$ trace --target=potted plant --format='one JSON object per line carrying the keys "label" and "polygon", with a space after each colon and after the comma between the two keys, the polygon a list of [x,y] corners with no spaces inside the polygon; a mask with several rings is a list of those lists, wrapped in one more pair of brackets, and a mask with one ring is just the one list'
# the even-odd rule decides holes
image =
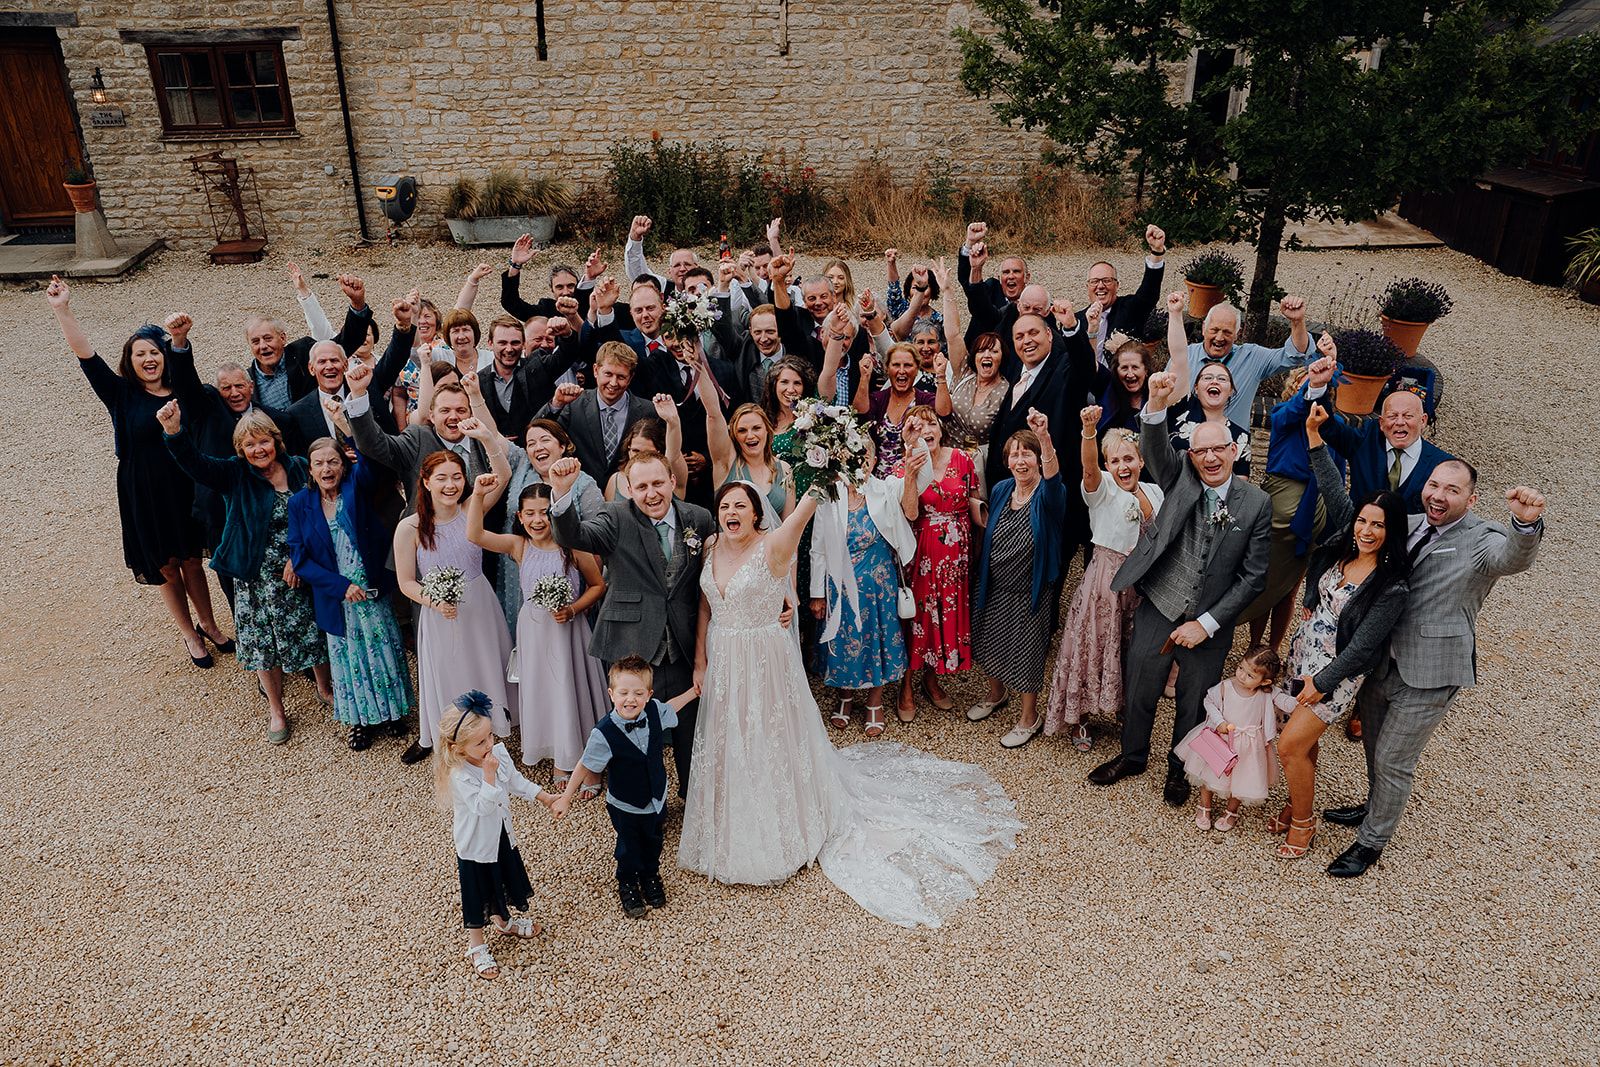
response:
{"label": "potted plant", "polygon": [[445,215],[452,237],[459,246],[510,245],[523,233],[529,233],[537,245],[547,244],[553,236],[558,217],[573,206],[575,198],[571,185],[562,179],[547,177],[528,178],[511,169],[495,169],[482,181],[467,177],[458,178],[448,191]]}
{"label": "potted plant", "polygon": [[64,187],[76,212],[83,213],[94,212],[97,207],[97,183],[84,162],[77,157],[67,157],[64,161]]}
{"label": "potted plant", "polygon": [[1414,277],[1392,280],[1380,298],[1380,317],[1383,333],[1395,343],[1407,358],[1415,356],[1421,339],[1429,324],[1449,313],[1454,305],[1452,299],[1443,286]]}
{"label": "potted plant", "polygon": [[1600,304],[1600,227],[1593,227],[1568,239],[1567,244],[1574,253],[1566,272],[1566,282],[1581,298],[1589,302]]}
{"label": "potted plant", "polygon": [[1238,300],[1243,281],[1243,264],[1235,257],[1219,248],[1197,254],[1186,263],[1183,272],[1189,295],[1188,312],[1191,317],[1203,319],[1209,310],[1226,299]]}
{"label": "potted plant", "polygon": [[1396,344],[1381,332],[1367,329],[1351,329],[1338,332],[1334,336],[1342,380],[1335,397],[1337,411],[1352,415],[1367,415],[1373,411],[1378,397],[1404,359],[1404,355]]}

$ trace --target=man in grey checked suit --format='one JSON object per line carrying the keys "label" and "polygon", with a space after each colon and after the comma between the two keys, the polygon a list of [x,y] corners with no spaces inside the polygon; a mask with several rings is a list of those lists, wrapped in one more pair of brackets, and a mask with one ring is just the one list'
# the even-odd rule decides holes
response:
{"label": "man in grey checked suit", "polygon": [[612,340],[601,345],[597,353],[594,370],[596,386],[586,390],[571,384],[559,385],[551,402],[539,411],[535,417],[555,419],[571,437],[578,460],[599,485],[604,486],[626,458],[621,446],[632,426],[637,422],[655,415],[653,403],[629,391],[637,366],[637,357],[628,345]]}
{"label": "man in grey checked suit", "polygon": [[[708,510],[675,499],[676,483],[663,456],[649,451],[626,461],[621,476],[628,479],[632,500],[611,500],[595,513],[579,516],[570,494],[581,466],[575,458],[560,459],[550,468],[553,532],[559,545],[600,555],[607,567],[607,587],[591,640],[589,654],[608,664],[633,654],[654,665],[654,690],[663,697],[679,695],[692,686],[700,599],[700,575],[706,541],[717,528]],[[680,799],[686,795],[698,709],[697,699],[680,710],[672,738]]]}
{"label": "man in grey checked suit", "polygon": [[[373,368],[365,363],[353,365],[345,375],[350,394],[345,409],[358,452],[397,474],[406,496],[405,515],[414,512],[420,467],[430,454],[442,450],[454,451],[462,459],[469,485],[479,475],[490,472],[489,458],[481,441],[470,438],[462,427],[475,428],[478,424],[471,414],[471,404],[466,388],[449,384],[436,387],[427,422],[408,426],[399,434],[387,434],[375,419],[368,391],[373,377]],[[476,374],[463,378],[477,388]]]}
{"label": "man in grey checked suit", "polygon": [[[1145,771],[1156,708],[1174,660],[1178,663],[1174,743],[1202,721],[1204,693],[1217,682],[1232,644],[1236,617],[1264,589],[1270,539],[1271,500],[1265,492],[1232,474],[1237,452],[1225,423],[1205,423],[1195,428],[1186,460],[1171,446],[1164,412],[1177,387],[1173,374],[1164,372],[1149,377],[1149,402],[1142,416],[1141,447],[1148,470],[1166,494],[1152,529],[1143,535],[1112,581],[1114,591],[1135,587],[1144,598],[1137,610],[1125,670],[1125,710],[1120,755],[1090,773],[1089,782],[1104,786]],[[1191,790],[1179,760],[1169,752],[1164,799],[1175,807],[1185,803]]]}
{"label": "man in grey checked suit", "polygon": [[1359,696],[1370,797],[1366,803],[1323,812],[1331,823],[1360,826],[1354,843],[1327,868],[1330,876],[1359,877],[1378,859],[1396,827],[1411,793],[1416,765],[1424,747],[1461,690],[1476,685],[1476,617],[1497,579],[1531,568],[1543,534],[1544,496],[1522,485],[1505,493],[1513,521],[1509,529],[1470,513],[1477,498],[1477,472],[1469,463],[1453,458],[1440,462],[1422,489],[1423,515],[1413,515],[1407,548],[1412,561],[1408,605],[1391,633],[1388,658],[1366,678]]}

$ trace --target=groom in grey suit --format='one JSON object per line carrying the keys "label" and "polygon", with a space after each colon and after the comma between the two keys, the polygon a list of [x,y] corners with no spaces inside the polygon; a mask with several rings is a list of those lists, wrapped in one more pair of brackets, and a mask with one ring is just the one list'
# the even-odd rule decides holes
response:
{"label": "groom in grey suit", "polygon": [[[1155,713],[1173,662],[1178,663],[1174,744],[1202,721],[1204,693],[1217,682],[1232,645],[1236,618],[1265,587],[1272,505],[1267,493],[1232,474],[1237,452],[1225,423],[1203,423],[1195,428],[1186,460],[1173,448],[1166,426],[1166,409],[1177,388],[1173,374],[1165,372],[1149,376],[1149,401],[1141,418],[1141,448],[1148,471],[1166,494],[1152,529],[1143,535],[1112,581],[1114,591],[1137,588],[1143,599],[1136,612],[1125,668],[1125,710],[1120,755],[1090,773],[1089,782],[1106,786],[1146,770]],[[1190,790],[1179,760],[1169,752],[1164,798],[1173,807],[1186,803]]]}
{"label": "groom in grey suit", "polygon": [[[620,475],[628,479],[632,498],[612,501],[580,520],[571,492],[582,465],[572,457],[555,462],[551,470],[553,532],[559,545],[599,555],[607,566],[607,587],[590,643],[589,654],[608,664],[634,654],[653,664],[653,689],[662,700],[678,696],[691,687],[696,649],[701,571],[706,541],[715,531],[715,521],[706,509],[675,499],[676,482],[661,454],[647,451],[628,460]],[[672,738],[680,799],[686,795],[698,709],[697,699],[680,710]]]}
{"label": "groom in grey suit", "polygon": [[1359,877],[1376,861],[1395,829],[1411,793],[1415,769],[1425,745],[1460,691],[1476,684],[1476,616],[1497,579],[1531,568],[1543,534],[1544,498],[1535,489],[1519,486],[1505,493],[1513,520],[1510,529],[1470,513],[1476,498],[1477,471],[1469,464],[1453,457],[1435,466],[1421,492],[1423,515],[1413,515],[1407,545],[1411,560],[1410,595],[1405,609],[1390,636],[1389,655],[1364,681],[1359,697],[1369,788],[1368,802],[1323,812],[1330,823],[1360,826],[1355,842],[1328,867],[1329,876]]}

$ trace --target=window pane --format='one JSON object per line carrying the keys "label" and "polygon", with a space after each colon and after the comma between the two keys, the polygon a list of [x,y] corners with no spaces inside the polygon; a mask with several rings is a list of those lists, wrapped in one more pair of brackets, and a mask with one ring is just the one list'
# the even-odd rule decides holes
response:
{"label": "window pane", "polygon": [[235,123],[241,125],[250,125],[259,124],[260,120],[256,105],[253,91],[248,89],[232,89],[229,93],[229,101]]}
{"label": "window pane", "polygon": [[212,125],[221,125],[222,121],[218,96],[214,89],[195,89],[193,93],[194,103],[194,110],[197,116],[196,121],[201,124]]}
{"label": "window pane", "polygon": [[181,54],[166,53],[159,55],[159,63],[163,82],[169,89],[186,87],[190,85]]}
{"label": "window pane", "polygon": [[185,55],[190,76],[188,84],[196,86],[213,86],[214,82],[210,62],[210,55],[201,53],[190,53]]}
{"label": "window pane", "polygon": [[228,52],[223,54],[224,66],[226,81],[229,86],[247,86],[252,84],[245,53],[237,52]]}
{"label": "window pane", "polygon": [[279,92],[276,87],[260,88],[257,92],[261,122],[282,122],[285,117]]}
{"label": "window pane", "polygon": [[172,124],[179,126],[194,125],[197,121],[190,93],[186,90],[169,90],[167,94],[168,108]]}
{"label": "window pane", "polygon": [[256,85],[276,85],[278,80],[278,70],[275,55],[272,51],[261,50],[250,53],[254,63]]}

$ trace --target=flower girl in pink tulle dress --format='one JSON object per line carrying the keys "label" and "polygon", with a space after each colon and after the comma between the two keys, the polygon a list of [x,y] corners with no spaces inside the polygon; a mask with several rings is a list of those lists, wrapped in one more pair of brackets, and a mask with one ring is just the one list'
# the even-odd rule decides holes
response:
{"label": "flower girl in pink tulle dress", "polygon": [[[1275,739],[1277,732],[1276,705],[1291,711],[1295,698],[1272,688],[1282,666],[1278,654],[1263,645],[1246,651],[1232,678],[1222,680],[1205,695],[1206,720],[1183,737],[1175,749],[1191,782],[1200,788],[1194,822],[1202,830],[1212,829],[1213,795],[1228,800],[1226,811],[1215,820],[1215,829],[1225,832],[1234,828],[1241,803],[1262,804],[1276,779]],[[1195,746],[1202,731],[1212,731],[1226,742],[1237,758],[1231,769],[1219,774]]]}

